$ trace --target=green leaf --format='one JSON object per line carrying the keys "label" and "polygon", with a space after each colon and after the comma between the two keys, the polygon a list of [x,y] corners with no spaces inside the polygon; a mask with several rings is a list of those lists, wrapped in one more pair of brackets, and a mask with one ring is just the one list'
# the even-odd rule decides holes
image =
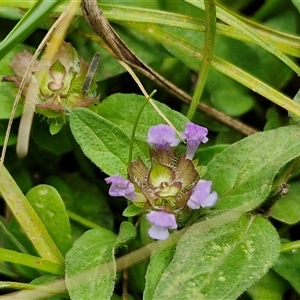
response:
{"label": "green leaf", "polygon": [[57,246],[60,250],[63,255],[68,251],[71,246],[72,242],[71,237],[71,229],[68,215],[63,201],[61,197],[55,188],[48,185],[42,184],[32,188],[26,195],[27,199],[30,203],[36,212],[46,228],[49,234]]}
{"label": "green leaf", "polygon": [[291,183],[289,189],[289,193],[280,198],[272,207],[270,211],[270,216],[271,216],[275,219],[287,224],[294,224],[300,221],[300,204],[299,199],[300,187],[300,183],[296,182],[295,183]]}
{"label": "green leaf", "polygon": [[[12,271],[11,269],[11,266],[9,265],[10,264],[2,261],[0,263],[0,274],[6,277],[13,278],[18,278],[19,274],[18,275],[16,271]],[[0,286],[1,288],[1,284]]]}
{"label": "green leaf", "polygon": [[117,246],[120,246],[124,244],[128,241],[136,237],[136,229],[134,225],[130,222],[126,221],[123,221],[120,226],[119,235],[118,233],[117,240]]}
{"label": "green leaf", "polygon": [[60,131],[64,124],[64,121],[61,119],[57,118],[52,120],[51,121],[50,125],[49,130],[51,134],[51,135],[55,135],[60,132]]}
{"label": "green leaf", "polygon": [[[1,235],[1,244],[4,249],[10,249],[16,252],[10,253],[8,252],[7,258],[3,257],[2,256],[2,260],[6,260],[12,262],[14,267],[13,268],[14,273],[19,274],[11,277],[20,276],[30,280],[41,274],[38,270],[38,266],[34,266],[35,260],[38,256],[36,251],[33,245],[25,233],[16,219],[12,218],[9,222],[3,218],[1,223],[0,237]],[[21,254],[33,254],[32,258],[21,257],[18,261],[19,252]],[[25,266],[29,263],[33,264],[34,268]],[[64,265],[61,265],[62,275],[64,271]],[[51,273],[51,269],[47,271]]]}
{"label": "green leaf", "polygon": [[256,300],[267,300],[265,299],[279,300],[284,299],[284,293],[288,288],[289,286],[286,281],[276,274],[273,270],[269,270],[269,272],[264,276],[256,283],[247,290],[247,292],[251,297],[251,299]]}
{"label": "green leaf", "polygon": [[126,207],[122,214],[125,217],[133,217],[141,213],[142,212],[142,208],[134,205],[130,205]]}
{"label": "green leaf", "polygon": [[218,72],[212,69],[209,78],[207,82],[207,88],[211,94],[211,98],[210,99],[215,108],[221,111],[230,116],[235,117],[239,116],[247,112],[253,108],[254,104],[254,99],[249,93],[247,89],[233,80]]}
{"label": "green leaf", "polygon": [[[265,131],[277,128],[285,125],[286,123],[286,116],[283,116],[280,112],[278,107],[274,107],[274,106],[268,109],[266,113],[266,119],[267,121],[264,126],[264,130],[262,131]],[[298,123],[293,123],[296,124]],[[292,124],[291,122],[290,124]],[[292,116],[291,117],[292,119]]]}
{"label": "green leaf", "polygon": [[237,207],[243,204],[248,205],[250,211],[265,200],[271,189],[274,177],[280,168],[289,161],[299,156],[300,142],[299,136],[300,136],[299,126],[290,126],[255,134],[246,138],[228,147],[213,159],[207,165],[208,170],[204,178],[213,181],[213,189],[218,192],[219,198],[215,208],[222,209],[227,209]]}
{"label": "green leaf", "polygon": [[[129,137],[131,136],[134,123],[141,108],[145,101],[145,97],[134,94],[114,94],[105,99],[101,104],[99,108],[99,114],[108,120],[117,125],[125,131]],[[147,103],[142,113],[137,126],[135,138],[141,141],[146,142],[148,131],[150,127],[161,123],[165,123],[161,116],[159,116],[157,112],[150,103]],[[163,104],[157,101],[154,101],[158,107],[179,131],[183,131],[185,126],[189,121],[186,117]]]}
{"label": "green leaf", "polygon": [[[12,111],[13,105],[14,100],[17,93],[17,88],[12,85],[14,84],[10,83],[5,83],[1,83],[0,89],[1,91],[1,99],[0,108],[1,106],[0,115],[0,119],[9,119],[10,116]],[[16,117],[20,116],[22,112],[23,103],[19,103],[17,109],[16,113]]]}
{"label": "green leaf", "polygon": [[[5,140],[6,130],[8,122],[5,120],[0,120],[0,146],[3,146]],[[11,133],[8,140],[8,146],[10,146],[16,144],[17,139],[17,135],[15,133]]]}
{"label": "green leaf", "polygon": [[[0,105],[0,119],[9,119],[11,114],[14,101],[18,91],[18,89],[13,83],[9,82],[2,82],[1,80],[0,85],[1,98]],[[24,50],[24,45],[17,45],[14,49],[7,54],[0,62],[0,77],[14,74],[9,65],[16,54]],[[17,117],[21,115],[23,107],[23,103],[19,102],[16,112],[15,117]]]}
{"label": "green leaf", "polygon": [[111,296],[113,292],[116,273],[116,266],[114,260],[114,249],[116,242],[116,236],[110,231],[103,229],[93,229],[84,233],[79,239],[75,241],[73,246],[66,255],[66,285],[69,293],[72,300],[93,299],[110,300]]}
{"label": "green leaf", "polygon": [[145,1],[135,0],[128,1],[110,0],[104,0],[103,3],[108,3],[114,5],[116,5],[122,3],[126,3],[126,7],[128,5],[129,9],[132,5],[132,7],[151,8],[155,8],[159,9],[161,6],[160,0]]}
{"label": "green leaf", "polygon": [[15,20],[20,20],[23,16],[23,15],[20,10],[17,9],[12,7],[5,7],[5,3],[4,4],[2,0],[1,4],[4,5],[4,8],[3,5],[0,9],[0,17],[4,19]]}
{"label": "green leaf", "polygon": [[228,147],[228,144],[218,144],[220,145],[216,145],[204,148],[201,149],[201,148],[198,149],[195,154],[195,158],[199,159],[200,164],[203,165],[201,164],[205,165],[217,155],[222,152],[222,151]]}
{"label": "green leaf", "polygon": [[50,132],[51,128],[47,122],[43,122],[39,119],[35,117],[33,124],[32,133],[31,135],[36,144],[43,149],[55,154],[58,156],[70,152],[72,149],[72,140],[68,126],[63,127],[59,132],[54,135]]}
{"label": "green leaf", "polygon": [[150,262],[147,269],[146,278],[146,284],[144,294],[144,300],[152,300],[156,287],[160,280],[162,275],[169,264],[173,258],[173,257],[175,250],[175,246],[173,246],[158,252],[151,255]]}
{"label": "green leaf", "polygon": [[0,183],[0,192],[6,203],[24,231],[34,246],[40,256],[54,263],[63,264],[64,260],[62,255],[51,238],[45,227],[32,207],[15,182],[9,173],[2,164],[0,174],[1,178]]}
{"label": "green leaf", "polygon": [[291,0],[294,6],[297,8],[298,12],[300,12],[300,2],[297,0]]}
{"label": "green leaf", "polygon": [[[279,248],[280,244],[278,234],[272,225],[266,220],[259,216],[244,216],[234,221],[227,220],[227,223],[220,226],[212,227],[213,219],[195,224],[189,228],[179,241],[175,253],[174,258],[163,273],[154,293],[153,300],[164,299],[180,300],[197,299],[235,299],[249,287],[266,273],[269,268],[274,264],[279,254]],[[213,221],[217,222],[217,218]]]}
{"label": "green leaf", "polygon": [[55,0],[57,1],[38,1],[23,17],[15,27],[0,44],[0,60],[15,46],[19,43],[25,40],[33,31],[37,29],[40,25],[51,13],[54,8],[59,4],[61,4],[62,1]]}
{"label": "green leaf", "polygon": [[[129,136],[121,129],[109,121],[87,109],[78,108],[73,110],[70,117],[70,123],[72,132],[77,142],[78,142],[86,156],[107,174],[110,175],[120,175],[126,178],[127,176],[127,170],[130,142]],[[139,155],[142,159],[146,158],[140,147],[134,142],[133,159],[136,159]]]}
{"label": "green leaf", "polygon": [[75,213],[81,217],[107,229],[113,230],[113,216],[108,203],[106,194],[100,190],[99,185],[88,180],[81,175],[76,173],[77,174],[66,174],[62,177],[52,176],[46,179],[46,183],[56,188],[64,200],[65,205],[69,212]]}
{"label": "green leaf", "polygon": [[292,251],[282,252],[280,255],[273,268],[275,271],[289,282],[300,295],[300,251],[299,249],[295,249]]}

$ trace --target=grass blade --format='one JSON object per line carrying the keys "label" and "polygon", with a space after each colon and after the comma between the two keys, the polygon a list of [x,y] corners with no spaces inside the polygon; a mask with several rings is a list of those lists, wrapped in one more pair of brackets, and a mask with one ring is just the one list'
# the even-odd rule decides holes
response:
{"label": "grass blade", "polygon": [[62,255],[52,240],[43,224],[23,194],[20,189],[7,170],[3,164],[1,169],[0,178],[0,192],[6,203],[17,220],[41,257],[45,259],[58,264],[64,264],[64,259]]}
{"label": "grass blade", "polygon": [[0,43],[0,60],[15,46],[19,43],[25,40],[32,32],[36,30],[45,19],[50,15],[52,11],[56,6],[63,1],[55,0],[57,1],[37,1],[35,5],[31,8],[29,10],[4,40]]}

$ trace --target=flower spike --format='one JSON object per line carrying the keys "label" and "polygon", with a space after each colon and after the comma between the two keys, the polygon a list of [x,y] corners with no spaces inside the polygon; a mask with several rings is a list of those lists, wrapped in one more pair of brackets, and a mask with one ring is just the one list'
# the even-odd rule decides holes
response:
{"label": "flower spike", "polygon": [[[128,180],[118,176],[112,176],[105,179],[106,182],[110,184],[109,194],[114,197],[123,196],[134,202],[132,204],[142,209],[142,211],[147,212],[146,217],[151,224],[148,233],[150,237],[156,240],[164,240],[168,238],[171,230],[183,227],[194,209],[211,207],[216,203],[218,196],[215,191],[211,191],[212,181],[200,180],[197,161],[192,161],[194,155],[197,148],[200,144],[208,141],[207,135],[209,129],[189,122],[186,126],[182,138],[186,139],[187,147],[186,156],[184,153],[178,154],[172,147],[179,145],[179,139],[177,139],[175,130],[170,126],[163,124],[153,126],[149,129],[147,142],[152,146],[149,150],[149,161],[147,164],[139,157],[128,165]],[[179,219],[179,225],[176,223]]]}

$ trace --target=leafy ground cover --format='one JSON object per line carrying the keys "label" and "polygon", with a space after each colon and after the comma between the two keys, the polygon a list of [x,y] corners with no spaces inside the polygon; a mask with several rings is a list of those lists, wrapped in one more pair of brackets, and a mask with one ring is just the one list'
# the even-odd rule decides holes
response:
{"label": "leafy ground cover", "polygon": [[4,1],[0,3],[1,28],[0,33],[0,141],[2,149],[0,164],[0,299],[125,299],[132,300],[181,299],[298,299],[300,294],[300,251],[299,232],[300,210],[299,157],[300,151],[299,42],[300,6],[297,0],[275,1],[180,0],[126,1]]}

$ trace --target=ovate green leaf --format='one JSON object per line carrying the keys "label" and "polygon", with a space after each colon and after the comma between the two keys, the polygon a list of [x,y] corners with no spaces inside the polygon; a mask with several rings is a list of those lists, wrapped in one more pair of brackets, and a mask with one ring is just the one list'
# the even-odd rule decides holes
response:
{"label": "ovate green leaf", "polygon": [[257,216],[244,216],[234,221],[229,221],[221,227],[213,227],[208,225],[213,223],[213,219],[195,224],[182,236],[178,243],[174,257],[172,261],[165,270],[156,288],[152,300],[162,299],[166,300],[213,299],[235,299],[243,292],[266,273],[276,260],[279,254],[279,238],[275,229],[268,221],[261,217]]}
{"label": "ovate green leaf", "polygon": [[300,2],[297,0],[291,0],[292,2],[299,12],[300,12]]}
{"label": "ovate green leaf", "polygon": [[63,178],[53,176],[48,178],[46,182],[55,187],[62,196],[67,209],[68,210],[98,225],[107,229],[113,229],[113,215],[110,209],[105,193],[101,191],[98,185],[88,180],[78,173],[73,174],[65,174]]}
{"label": "ovate green leaf", "polygon": [[292,251],[284,252],[280,254],[279,258],[273,268],[276,272],[284,278],[294,287],[296,291],[300,294],[300,251],[299,249],[295,249]]}
{"label": "ovate green leaf", "polygon": [[[0,102],[0,119],[9,119],[11,114],[14,101],[18,91],[18,88],[13,84],[15,83],[1,81],[0,84],[1,101]],[[9,65],[16,54],[24,50],[24,45],[18,45],[3,58],[0,62],[0,73],[1,79],[3,76],[12,75],[13,72]],[[15,116],[16,117],[20,116],[22,112],[23,105],[22,100],[18,106]]]}
{"label": "ovate green leaf", "polygon": [[173,246],[153,254],[152,254],[149,265],[147,269],[146,278],[146,284],[144,294],[144,300],[152,300],[156,287],[159,282],[164,271],[171,261],[173,257],[175,250],[175,246]]}
{"label": "ovate green leaf", "polygon": [[[125,131],[127,135],[131,136],[133,126],[138,116],[140,110],[146,99],[142,96],[133,94],[115,94],[105,99],[100,105],[99,110],[100,115],[117,125]],[[149,102],[147,104],[142,113],[137,126],[135,138],[146,142],[148,130],[151,126],[166,122],[162,118]],[[163,104],[156,101],[154,101],[158,107],[179,131],[183,131],[185,126],[189,121],[186,117]]]}
{"label": "ovate green leaf", "polygon": [[[127,170],[130,142],[130,138],[125,132],[111,122],[96,114],[87,109],[78,108],[73,110],[70,117],[70,123],[72,132],[77,142],[78,142],[86,156],[90,158],[94,163],[106,173],[110,175],[120,175],[126,178],[127,176]],[[139,155],[142,159],[146,157],[138,145],[134,143],[133,160]]]}
{"label": "ovate green leaf", "polygon": [[142,212],[142,208],[140,207],[138,207],[134,205],[130,205],[126,207],[122,214],[125,217],[132,217],[137,215],[141,213]]}
{"label": "ovate green leaf", "polygon": [[290,185],[288,194],[285,195],[278,200],[272,207],[270,211],[270,215],[275,219],[287,224],[294,224],[300,221],[300,203],[299,198],[300,188],[300,184],[299,182],[295,182]]}
{"label": "ovate green leaf", "polygon": [[48,230],[49,234],[63,255],[68,251],[72,244],[71,237],[71,230],[70,225],[69,218],[67,214],[65,206],[62,199],[56,189],[48,185],[43,184],[33,187],[26,195],[26,197],[36,212],[46,228]]}
{"label": "ovate green leaf", "polygon": [[123,221],[120,226],[119,234],[117,238],[117,246],[125,244],[128,241],[136,237],[136,229],[134,225],[131,222],[127,221]]}
{"label": "ovate green leaf", "polygon": [[114,248],[116,241],[116,236],[110,231],[103,229],[93,229],[86,232],[77,240],[75,242],[73,246],[66,255],[66,285],[71,298],[73,300],[93,299],[110,300],[113,291],[116,272],[116,268],[114,260]]}
{"label": "ovate green leaf", "polygon": [[217,208],[222,209],[237,207],[247,203],[250,211],[265,200],[271,189],[274,176],[283,165],[300,155],[300,126],[288,126],[256,134],[246,138],[228,147],[207,164],[208,170],[204,178],[212,180],[213,184],[213,189],[217,191],[219,195],[219,199],[216,205]]}
{"label": "ovate green leaf", "polygon": [[256,283],[247,290],[247,292],[251,297],[251,299],[256,300],[267,300],[265,299],[279,300],[284,299],[284,293],[288,288],[289,287],[288,283],[271,269],[271,270]]}

